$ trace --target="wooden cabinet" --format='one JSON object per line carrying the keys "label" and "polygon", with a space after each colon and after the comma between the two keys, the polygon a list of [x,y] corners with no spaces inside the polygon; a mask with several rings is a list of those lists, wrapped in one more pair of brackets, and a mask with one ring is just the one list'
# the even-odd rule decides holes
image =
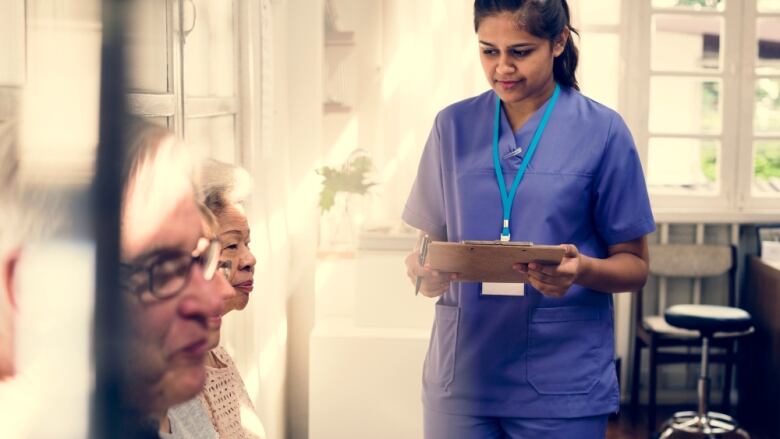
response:
{"label": "wooden cabinet", "polygon": [[754,256],[750,256],[748,261],[747,288],[743,293],[743,306],[753,317],[756,332],[743,343],[740,349],[739,384],[739,419],[751,432],[762,433],[771,438],[780,438],[780,270]]}

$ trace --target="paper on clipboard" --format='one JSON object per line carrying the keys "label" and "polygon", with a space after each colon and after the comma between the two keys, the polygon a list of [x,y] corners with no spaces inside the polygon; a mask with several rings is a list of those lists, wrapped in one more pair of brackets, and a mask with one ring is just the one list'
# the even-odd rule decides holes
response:
{"label": "paper on clipboard", "polygon": [[460,274],[459,281],[478,282],[522,283],[527,281],[526,275],[517,271],[512,268],[513,264],[535,262],[546,264],[559,264],[566,252],[562,246],[538,245],[524,242],[478,241],[465,241],[461,243],[445,242],[436,241],[429,244],[426,263],[433,269],[446,272],[455,272]]}

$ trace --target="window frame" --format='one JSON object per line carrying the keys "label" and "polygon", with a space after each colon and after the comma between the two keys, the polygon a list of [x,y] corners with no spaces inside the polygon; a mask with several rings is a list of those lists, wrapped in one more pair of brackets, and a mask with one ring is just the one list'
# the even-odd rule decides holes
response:
{"label": "window frame", "polygon": [[[623,82],[624,93],[627,97],[627,120],[632,129],[646,176],[650,138],[676,137],[696,139],[719,139],[721,143],[719,162],[719,179],[720,191],[718,195],[665,194],[654,191],[650,193],[651,203],[657,218],[662,221],[745,222],[762,221],[780,216],[780,197],[775,199],[762,197],[758,200],[750,193],[752,181],[753,163],[752,144],[754,80],[755,26],[757,14],[756,0],[727,0],[723,11],[654,9],[651,1],[638,2],[623,0],[623,25],[628,27],[630,49],[626,52],[627,74]],[[721,82],[722,130],[717,136],[703,133],[675,135],[664,133],[651,133],[649,129],[650,97],[650,81],[653,76],[719,78]],[[653,71],[651,64],[652,18],[654,14],[689,16],[722,16],[725,23],[721,37],[721,69],[715,72]],[[780,13],[767,13],[760,16],[780,16]]]}
{"label": "window frame", "polygon": [[243,125],[250,117],[242,113],[249,112],[254,114],[252,106],[246,105],[244,101],[252,102],[255,98],[249,74],[253,69],[249,64],[257,50],[257,43],[249,39],[242,38],[254,27],[259,24],[259,14],[246,0],[229,0],[233,7],[233,47],[235,63],[234,74],[235,87],[233,96],[223,97],[187,96],[184,87],[187,73],[184,66],[184,46],[186,37],[182,37],[179,24],[185,21],[185,3],[189,0],[165,0],[167,22],[165,39],[167,58],[167,72],[168,90],[164,93],[158,93],[139,91],[131,91],[127,95],[130,112],[143,117],[165,117],[168,121],[168,126],[177,136],[186,140],[188,135],[187,124],[188,119],[230,116],[234,117],[234,136],[235,142],[232,156],[235,162],[244,165],[256,138]]}
{"label": "window frame", "polygon": [[755,93],[755,84],[758,79],[768,78],[780,81],[780,73],[756,75],[754,62],[756,51],[756,41],[757,19],[762,18],[775,18],[780,19],[780,11],[759,13],[756,0],[745,1],[750,7],[745,6],[744,17],[743,42],[742,51],[745,55],[740,67],[742,76],[742,98],[741,105],[743,110],[739,124],[744,128],[740,136],[740,143],[743,147],[742,159],[739,164],[740,168],[739,192],[741,196],[739,200],[740,205],[744,210],[759,211],[769,210],[780,214],[780,192],[776,197],[755,195],[752,192],[754,172],[754,141],[760,138],[780,141],[780,132],[773,135],[756,135],[754,131]]}

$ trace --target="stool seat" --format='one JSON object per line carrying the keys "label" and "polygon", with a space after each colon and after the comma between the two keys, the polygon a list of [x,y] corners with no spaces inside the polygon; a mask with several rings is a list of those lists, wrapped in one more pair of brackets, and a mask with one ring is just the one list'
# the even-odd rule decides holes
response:
{"label": "stool seat", "polygon": [[686,329],[697,330],[705,334],[711,334],[717,332],[736,332],[748,330],[751,326],[751,317],[749,313],[739,308],[722,306],[685,304],[671,306],[666,310],[664,315],[666,322],[673,326]]}

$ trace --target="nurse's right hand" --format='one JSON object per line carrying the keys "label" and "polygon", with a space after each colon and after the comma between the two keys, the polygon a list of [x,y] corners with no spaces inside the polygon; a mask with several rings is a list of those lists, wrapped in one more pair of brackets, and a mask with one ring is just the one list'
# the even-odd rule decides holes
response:
{"label": "nurse's right hand", "polygon": [[442,295],[449,288],[452,281],[457,279],[457,273],[443,272],[431,269],[429,266],[420,266],[419,261],[419,251],[414,251],[406,257],[405,261],[407,269],[407,275],[411,281],[412,285],[416,285],[417,278],[421,276],[422,280],[420,289],[420,293],[427,297],[433,298]]}

